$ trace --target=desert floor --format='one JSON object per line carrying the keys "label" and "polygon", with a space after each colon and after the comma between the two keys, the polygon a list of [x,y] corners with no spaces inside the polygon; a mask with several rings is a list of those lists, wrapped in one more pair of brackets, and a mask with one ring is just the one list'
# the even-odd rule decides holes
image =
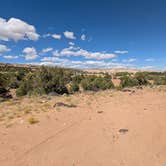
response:
{"label": "desert floor", "polygon": [[[71,96],[51,97],[27,97],[19,99],[14,99],[0,103],[0,166],[166,166],[166,88],[145,88],[142,90],[135,90],[135,92],[106,91],[102,92],[76,94]],[[77,107],[57,106],[53,107],[55,103],[60,101]],[[34,124],[30,124],[33,117]]]}

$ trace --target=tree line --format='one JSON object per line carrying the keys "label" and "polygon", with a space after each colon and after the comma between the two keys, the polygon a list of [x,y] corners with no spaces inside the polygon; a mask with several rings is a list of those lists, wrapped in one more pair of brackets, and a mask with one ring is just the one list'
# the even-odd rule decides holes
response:
{"label": "tree line", "polygon": [[[10,89],[16,89],[16,96],[35,95],[39,95],[48,94],[53,92],[60,95],[65,93],[66,94],[72,94],[76,92],[84,90],[85,91],[96,91],[116,88],[113,83],[111,74],[105,73],[101,75],[89,75],[83,72],[84,71],[55,67],[42,66],[35,69],[36,70],[32,70],[25,68],[14,68],[16,67],[8,68],[6,67],[4,72],[4,68],[0,68],[0,97],[6,96]],[[132,87],[136,86],[149,85],[151,84],[149,80],[153,80],[153,85],[166,85],[166,72],[138,72],[134,74],[135,75],[125,72],[116,73],[116,75],[120,80],[120,84],[118,88],[119,89],[127,87]]]}

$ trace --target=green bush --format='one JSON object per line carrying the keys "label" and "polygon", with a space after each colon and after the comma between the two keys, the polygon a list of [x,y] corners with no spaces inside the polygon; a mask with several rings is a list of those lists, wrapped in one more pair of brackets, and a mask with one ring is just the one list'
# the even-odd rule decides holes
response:
{"label": "green bush", "polygon": [[0,96],[7,93],[8,91],[6,88],[6,81],[7,81],[3,74],[0,73]]}
{"label": "green bush", "polygon": [[116,74],[115,72],[115,77],[120,77],[129,76],[133,73],[123,72],[117,72]]}
{"label": "green bush", "polygon": [[69,92],[72,93],[79,91],[79,84],[76,82],[71,82],[69,89]]}
{"label": "green bush", "polygon": [[136,77],[134,78],[138,81],[138,85],[148,85],[149,84],[146,74],[145,74],[142,72],[137,72],[134,77]]}
{"label": "green bush", "polygon": [[84,90],[90,90],[94,91],[103,90],[109,89],[114,87],[113,82],[112,84],[111,76],[105,75],[104,77],[100,76],[96,76],[92,75],[94,76],[85,76],[85,78],[81,81],[81,85]]}
{"label": "green bush", "polygon": [[154,84],[157,85],[166,85],[166,76],[164,77],[156,77],[154,80]]}
{"label": "green bush", "polygon": [[120,78],[121,82],[120,81],[120,85],[122,88],[126,87],[130,87],[139,86],[151,84],[148,82],[147,76],[142,72],[138,72],[133,76],[135,77],[129,76],[124,76]]}
{"label": "green bush", "polygon": [[68,92],[66,85],[70,82],[71,78],[71,74],[70,71],[66,71],[65,69],[61,68],[49,67],[45,67],[43,66],[41,67],[33,73],[30,73],[21,81],[20,86],[17,91],[17,95],[20,96],[28,94],[39,94],[39,95],[43,94],[47,94],[51,92],[55,92],[59,94],[69,93]]}
{"label": "green bush", "polygon": [[125,76],[121,77],[120,81],[121,79],[120,86],[120,87],[124,88],[125,87],[129,87],[138,86],[139,84],[137,79],[133,77],[128,76]]}
{"label": "green bush", "polygon": [[78,84],[80,84],[80,83],[84,78],[85,76],[82,74],[78,74],[80,75],[74,75],[72,78],[72,82],[74,82]]}
{"label": "green bush", "polygon": [[26,95],[32,91],[34,90],[33,87],[33,76],[34,78],[33,74],[29,73],[25,78],[25,79],[22,80],[19,87],[16,91],[16,95],[18,96],[22,96]]}

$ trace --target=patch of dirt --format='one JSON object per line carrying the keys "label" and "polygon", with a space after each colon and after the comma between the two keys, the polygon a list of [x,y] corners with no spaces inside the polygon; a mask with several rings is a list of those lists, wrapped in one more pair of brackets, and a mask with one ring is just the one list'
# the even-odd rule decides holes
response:
{"label": "patch of dirt", "polygon": [[[162,90],[147,88],[135,90],[132,95],[119,91],[106,91],[94,93],[86,93],[76,94],[68,97],[64,96],[54,96],[48,99],[40,97],[26,97],[16,100],[12,99],[8,101],[0,103],[0,166],[88,166],[162,166],[166,166],[166,124],[165,120],[166,114],[166,92]],[[32,125],[26,121],[31,117],[35,117],[39,122]],[[54,105],[62,110],[59,112],[55,111]],[[76,107],[69,108],[73,102]],[[102,116],[99,116],[100,112]]]}

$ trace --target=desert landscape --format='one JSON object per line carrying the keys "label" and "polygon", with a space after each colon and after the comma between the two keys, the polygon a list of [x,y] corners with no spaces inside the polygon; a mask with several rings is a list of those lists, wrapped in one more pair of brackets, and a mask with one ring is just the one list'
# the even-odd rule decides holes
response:
{"label": "desert landscape", "polygon": [[166,1],[160,0],[71,0],[3,0],[0,6],[0,166],[166,166],[166,49]]}
{"label": "desert landscape", "polygon": [[52,166],[86,166],[108,165],[121,166],[140,166],[144,165],[157,166],[166,166],[166,125],[165,121],[166,111],[166,104],[165,100],[166,94],[166,86],[160,86],[158,87],[145,87],[142,89],[132,88],[128,91],[106,90],[107,91],[77,93],[73,95],[30,97],[23,97],[19,99],[14,98],[4,102],[0,103],[0,165],[7,166],[43,166],[47,165]]}

